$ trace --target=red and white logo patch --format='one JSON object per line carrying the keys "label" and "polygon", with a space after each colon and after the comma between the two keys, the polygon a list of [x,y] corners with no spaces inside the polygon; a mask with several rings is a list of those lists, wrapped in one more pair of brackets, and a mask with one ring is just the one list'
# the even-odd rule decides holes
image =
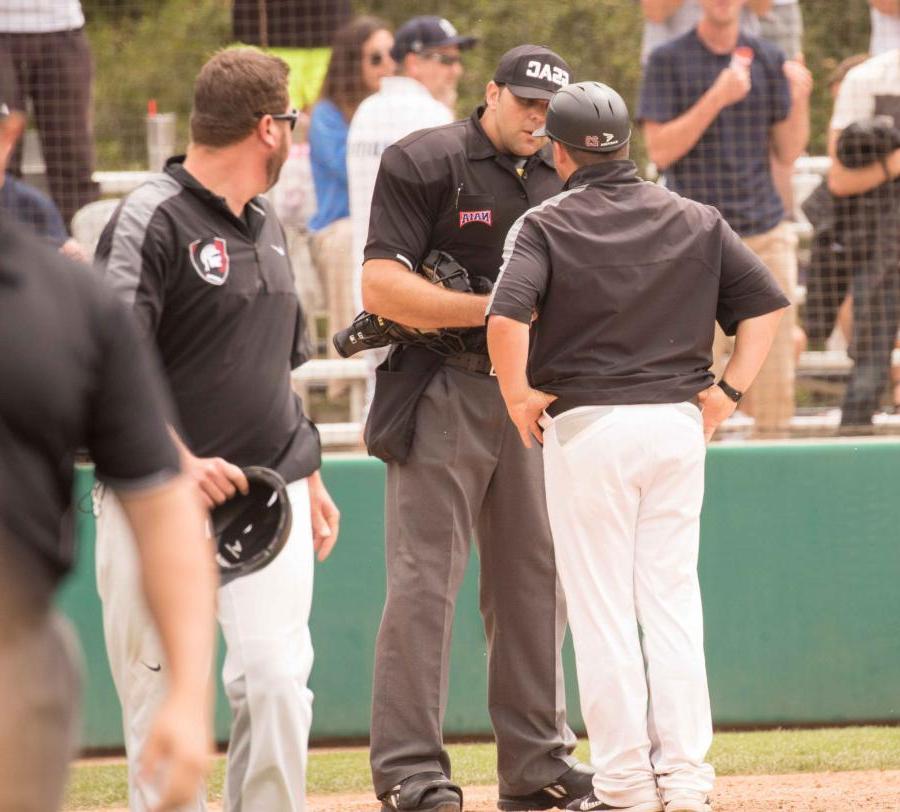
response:
{"label": "red and white logo patch", "polygon": [[492,210],[481,210],[477,211],[459,211],[459,227],[461,228],[472,223],[480,223],[487,226],[492,226]]}
{"label": "red and white logo patch", "polygon": [[218,286],[222,285],[226,282],[230,268],[230,260],[227,250],[226,242],[223,238],[213,237],[194,241],[189,246],[190,261],[200,277],[210,284]]}

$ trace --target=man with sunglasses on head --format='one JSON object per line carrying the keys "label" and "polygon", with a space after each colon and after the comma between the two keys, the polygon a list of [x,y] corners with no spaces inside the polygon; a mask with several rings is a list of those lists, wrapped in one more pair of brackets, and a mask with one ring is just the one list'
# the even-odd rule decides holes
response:
{"label": "man with sunglasses on head", "polygon": [[[397,76],[384,76],[379,91],[362,101],[354,115],[349,128],[347,144],[348,187],[354,269],[353,286],[356,311],[362,310],[361,273],[364,249],[368,233],[371,201],[382,153],[390,145],[418,129],[447,124],[453,121],[459,79],[464,74],[460,52],[475,46],[476,37],[460,35],[449,20],[434,16],[418,16],[409,20],[398,29],[389,55],[397,65]],[[372,369],[386,356],[383,350],[372,350],[367,353]],[[367,403],[371,398],[374,376],[370,381]]]}
{"label": "man with sunglasses on head", "polygon": [[[256,464],[275,469],[287,483],[294,521],[286,547],[268,567],[229,583],[218,590],[218,617],[228,649],[222,678],[233,716],[226,774],[224,810],[305,810],[305,776],[313,697],[307,686],[313,655],[308,626],[312,590],[313,552],[323,561],[337,539],[338,513],[319,476],[319,438],[291,387],[291,370],[307,360],[304,312],[297,298],[282,227],[262,194],[273,185],[287,156],[297,113],[289,108],[288,66],[278,58],[247,49],[221,51],[205,64],[195,83],[188,156],[170,159],[164,170],[125,199],[102,234],[95,258],[100,273],[130,306],[146,337],[155,343],[176,405],[172,431],[180,447],[183,467],[209,508],[248,488],[242,468]],[[107,651],[123,711],[129,765],[131,810],[152,809],[156,799],[135,770],[150,718],[163,693],[169,671],[138,594],[133,548],[117,497],[107,492],[102,496],[97,534],[97,579],[103,607]],[[188,808],[205,810],[205,793]]]}
{"label": "man with sunglasses on head", "polygon": [[[507,415],[486,351],[484,316],[488,296],[447,290],[410,272],[435,249],[448,253],[487,289],[497,276],[506,232],[525,211],[561,191],[545,142],[532,134],[544,124],[549,98],[572,78],[568,63],[544,46],[522,45],[504,54],[486,90],[485,102],[466,120],[415,132],[384,151],[375,188],[363,276],[363,299],[367,310],[416,329],[465,328],[465,350],[444,359],[421,346],[397,345],[380,368],[367,430],[369,452],[387,461],[386,535],[387,597],[376,646],[370,752],[375,791],[383,810],[460,811],[463,791],[450,781],[450,764],[440,730],[447,700],[451,629],[455,600],[467,566],[473,532],[479,549],[481,610],[487,639],[489,709],[498,747],[499,810],[542,810],[559,808],[590,791],[592,772],[571,755],[576,740],[567,725],[560,651],[567,617],[558,584],[544,495],[541,451],[523,448]],[[392,433],[403,404],[417,401],[411,422]]]}

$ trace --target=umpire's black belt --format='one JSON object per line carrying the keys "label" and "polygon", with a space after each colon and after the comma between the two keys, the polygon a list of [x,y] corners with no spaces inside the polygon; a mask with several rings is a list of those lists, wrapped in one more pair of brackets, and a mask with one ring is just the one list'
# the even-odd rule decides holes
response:
{"label": "umpire's black belt", "polygon": [[492,363],[487,355],[480,353],[460,353],[460,354],[449,356],[445,359],[445,365],[471,372],[486,374],[492,373]]}

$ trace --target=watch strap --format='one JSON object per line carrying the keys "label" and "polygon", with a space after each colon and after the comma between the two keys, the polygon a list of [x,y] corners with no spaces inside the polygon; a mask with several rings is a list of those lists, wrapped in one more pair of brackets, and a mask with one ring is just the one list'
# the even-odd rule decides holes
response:
{"label": "watch strap", "polygon": [[718,381],[717,384],[729,398],[735,403],[739,403],[743,396],[743,392],[736,389],[727,383],[723,378]]}

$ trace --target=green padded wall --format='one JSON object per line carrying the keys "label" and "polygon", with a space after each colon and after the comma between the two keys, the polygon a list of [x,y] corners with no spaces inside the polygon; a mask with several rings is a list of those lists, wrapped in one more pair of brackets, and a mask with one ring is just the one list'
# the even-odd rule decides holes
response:
{"label": "green padded wall", "polygon": [[[900,590],[896,587],[900,573],[900,442],[833,442],[714,445],[708,455],[700,566],[706,628],[706,648],[714,716],[717,724],[742,725],[808,723],[900,719]],[[317,655],[311,684],[316,696],[313,739],[361,738],[367,735],[374,642],[384,595],[382,464],[360,456],[327,457],[323,474],[342,511],[341,538],[329,561],[317,565],[312,630]],[[79,515],[80,564],[60,595],[60,605],[76,625],[85,651],[84,746],[115,747],[121,745],[120,715],[104,652],[98,600],[93,577],[93,518],[83,510]],[[450,735],[489,734],[485,680],[486,652],[477,607],[477,570],[474,559],[459,598],[454,634],[450,699],[445,728]],[[580,727],[573,659],[567,646],[567,681],[572,725]],[[228,710],[220,688],[216,724],[219,740],[227,738]],[[76,486],[76,505],[84,505],[91,472],[80,471]]]}

